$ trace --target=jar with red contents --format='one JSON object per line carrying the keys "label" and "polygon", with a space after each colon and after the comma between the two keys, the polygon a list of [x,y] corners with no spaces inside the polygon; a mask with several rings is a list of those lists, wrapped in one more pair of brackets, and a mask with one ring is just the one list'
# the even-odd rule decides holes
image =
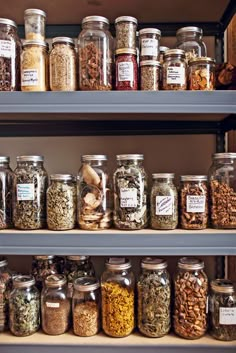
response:
{"label": "jar with red contents", "polygon": [[124,48],[125,49],[120,49],[116,50],[116,78],[115,89],[118,90],[137,90],[138,88],[138,71],[137,58],[137,54],[136,50]]}

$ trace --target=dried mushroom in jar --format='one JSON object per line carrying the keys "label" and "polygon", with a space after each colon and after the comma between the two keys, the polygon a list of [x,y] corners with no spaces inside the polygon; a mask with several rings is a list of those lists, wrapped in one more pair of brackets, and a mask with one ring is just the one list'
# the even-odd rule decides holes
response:
{"label": "dried mushroom in jar", "polygon": [[211,58],[206,57],[202,57],[200,58],[196,58],[189,61],[189,89],[192,90],[214,90],[215,88],[215,60]]}

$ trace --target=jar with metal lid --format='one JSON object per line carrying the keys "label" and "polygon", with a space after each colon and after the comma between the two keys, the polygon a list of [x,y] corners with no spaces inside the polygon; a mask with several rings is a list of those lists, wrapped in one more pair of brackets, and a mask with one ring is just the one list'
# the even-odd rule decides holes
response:
{"label": "jar with metal lid", "polygon": [[215,88],[215,59],[208,57],[198,57],[189,60],[188,79],[188,85],[190,90],[214,90]]}
{"label": "jar with metal lid", "polygon": [[183,257],[178,262],[178,269],[174,281],[174,314],[173,321],[175,334],[187,339],[197,339],[201,337],[206,333],[207,327],[207,312],[208,280],[204,270],[204,262],[198,259]]}
{"label": "jar with metal lid", "polygon": [[25,36],[26,40],[40,40],[44,41],[45,39],[45,33],[46,17],[46,13],[43,11],[39,9],[26,9],[24,12]]}
{"label": "jar with metal lid", "polygon": [[155,91],[159,90],[160,86],[159,87],[160,79],[161,64],[157,61],[149,60],[145,60],[147,61],[141,61],[140,64],[140,89],[142,90]]}
{"label": "jar with metal lid", "polygon": [[148,222],[147,209],[147,176],[143,166],[143,160],[144,158],[142,154],[124,154],[116,156],[118,166],[113,176],[114,198],[114,223],[116,228],[126,230],[136,230],[145,228]]}
{"label": "jar with metal lid", "polygon": [[100,290],[99,292],[100,285],[98,280],[94,277],[83,277],[77,278],[74,282],[74,290],[72,303],[73,321],[73,330],[74,334],[80,336],[87,337],[95,335],[99,332],[100,328]]}
{"label": "jar with metal lid", "polygon": [[2,332],[8,329],[9,313],[9,297],[11,289],[12,283],[12,274],[8,267],[8,262],[6,258],[2,257],[0,257],[0,332]]}
{"label": "jar with metal lid", "polygon": [[164,62],[164,53],[171,48],[164,46],[160,46],[159,51],[159,58],[158,58],[160,63],[161,63],[162,66]]}
{"label": "jar with metal lid", "polygon": [[49,335],[59,335],[65,333],[69,329],[70,319],[71,306],[71,302],[69,298],[67,298],[67,283],[66,276],[58,274],[48,276],[45,280],[45,285],[41,294],[41,310],[42,326],[43,332]]}
{"label": "jar with metal lid", "polygon": [[0,156],[0,229],[2,229],[11,228],[13,224],[13,220],[12,219],[13,217],[12,212],[13,214],[12,203],[12,196],[13,180],[14,174],[9,164],[10,162],[10,158],[5,156]]}
{"label": "jar with metal lid", "polygon": [[210,191],[210,203],[211,225],[215,228],[227,229],[228,228],[236,228],[236,153],[215,153],[212,158],[213,160],[212,165],[209,171]]}
{"label": "jar with metal lid", "polygon": [[226,341],[236,340],[236,295],[234,287],[233,282],[227,279],[217,279],[210,282],[211,289],[211,293],[209,298],[210,334],[215,338],[219,340]]}
{"label": "jar with metal lid", "polygon": [[150,205],[151,207],[151,228],[154,229],[168,230],[175,229],[178,224],[178,196],[177,189],[173,182],[174,174],[170,173],[156,173],[152,175],[153,183],[151,191]]}
{"label": "jar with metal lid", "polygon": [[13,277],[13,289],[10,295],[9,305],[10,311],[10,319],[9,324],[11,333],[16,336],[27,336],[31,335],[36,332],[39,328],[40,324],[40,295],[38,290],[35,286],[35,281],[33,277],[28,275],[21,275]]}
{"label": "jar with metal lid", "polygon": [[139,31],[140,41],[140,61],[153,60],[155,61],[158,60],[159,56],[160,42],[161,32],[159,29],[153,28],[144,28]]}
{"label": "jar with metal lid", "polygon": [[76,56],[75,47],[73,39],[68,37],[57,37],[52,39],[52,49],[50,53],[49,59],[50,73],[50,91],[75,91],[77,87],[77,83]]}
{"label": "jar with metal lid", "polygon": [[27,230],[40,229],[46,227],[46,193],[48,182],[47,173],[43,166],[44,156],[17,156],[17,166],[15,171],[13,187],[14,191],[13,198],[14,196],[13,216],[14,226],[19,229]]}
{"label": "jar with metal lid", "polygon": [[124,48],[126,49],[120,49],[116,50],[116,57],[115,61],[116,73],[116,78],[115,89],[118,90],[138,90],[138,75],[137,54],[136,49],[128,49]]}
{"label": "jar with metal lid", "polygon": [[188,27],[184,27],[179,29],[176,33],[177,40],[176,47],[176,48],[184,50],[187,62],[191,59],[197,57],[203,57],[207,55],[207,51],[206,46],[202,39],[203,37],[203,31],[201,28],[197,27],[190,26]]}
{"label": "jar with metal lid", "polygon": [[136,34],[138,22],[137,19],[131,16],[121,16],[115,19],[116,39],[116,49],[124,49],[124,48],[136,50]]}
{"label": "jar with metal lid", "polygon": [[170,49],[165,51],[164,55],[163,74],[163,90],[186,90],[187,88],[187,65],[185,59],[185,53],[183,50],[179,49]]}
{"label": "jar with metal lid", "polygon": [[17,31],[17,26],[15,22],[9,19],[4,18],[0,18],[0,91],[16,91],[20,90],[20,61],[21,43]]}
{"label": "jar with metal lid", "polygon": [[137,283],[138,297],[138,328],[141,333],[148,337],[161,337],[169,333],[171,323],[170,309],[171,301],[171,286],[170,277],[167,268],[167,262],[162,259],[146,257],[141,261],[141,274]]}
{"label": "jar with metal lid", "polygon": [[102,306],[102,328],[107,335],[113,337],[125,337],[132,333],[135,323],[134,291],[135,281],[134,276],[131,270],[131,263],[128,259],[122,258],[109,258],[105,264],[105,270],[102,275],[101,280]]}
{"label": "jar with metal lid", "polygon": [[47,276],[57,274],[58,270],[55,256],[51,255],[35,255],[33,257],[31,274],[35,277],[36,287],[41,291],[44,285],[44,281]]}
{"label": "jar with metal lid", "polygon": [[180,214],[181,224],[182,229],[205,229],[208,224],[208,193],[207,176],[199,175],[186,175],[181,177],[180,203],[180,208],[181,216]]}
{"label": "jar with metal lid", "polygon": [[79,63],[79,90],[96,90],[100,91],[112,89],[112,63],[113,39],[109,30],[109,21],[107,18],[100,16],[87,16],[82,21],[82,30],[79,35],[78,41]]}
{"label": "jar with metal lid", "polygon": [[50,230],[69,230],[74,228],[76,224],[76,186],[73,180],[73,176],[69,174],[54,174],[50,176],[51,183],[47,190],[47,195],[46,199],[47,207],[47,225]]}

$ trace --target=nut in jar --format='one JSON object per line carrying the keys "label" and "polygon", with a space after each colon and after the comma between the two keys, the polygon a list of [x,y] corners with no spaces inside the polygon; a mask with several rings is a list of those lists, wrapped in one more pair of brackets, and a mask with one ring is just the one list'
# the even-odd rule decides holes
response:
{"label": "nut in jar", "polygon": [[211,58],[207,57],[200,57],[198,58],[194,58],[189,61],[189,78],[188,83],[190,91],[191,90],[214,90],[215,88],[215,60]]}

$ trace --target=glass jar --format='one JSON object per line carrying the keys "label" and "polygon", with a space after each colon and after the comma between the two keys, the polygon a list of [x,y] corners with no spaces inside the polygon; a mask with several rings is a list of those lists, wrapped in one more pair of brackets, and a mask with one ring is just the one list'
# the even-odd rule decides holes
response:
{"label": "glass jar", "polygon": [[161,64],[157,61],[148,60],[144,61],[140,61],[140,89],[142,90],[155,91],[159,90],[160,86],[159,87],[160,78]]}
{"label": "glass jar", "polygon": [[110,228],[112,223],[111,187],[107,169],[107,156],[103,155],[83,155],[81,159],[82,163],[78,176],[77,193],[77,221],[81,229],[88,230],[98,230]]}
{"label": "glass jar", "polygon": [[136,34],[138,22],[136,18],[129,16],[121,16],[115,19],[116,39],[116,49],[124,49],[124,48],[136,50]]}
{"label": "glass jar", "polygon": [[102,306],[102,326],[104,331],[108,336],[115,337],[125,337],[133,332],[135,321],[134,314],[135,316],[134,301],[134,287],[135,283],[134,276],[131,270],[131,264],[129,260],[124,258],[111,258],[105,262],[105,270],[102,275],[101,280]]}
{"label": "glass jar", "polygon": [[190,60],[189,61],[189,66],[188,85],[190,90],[214,90],[215,88],[215,59],[214,59],[207,57],[197,57],[199,58],[194,58]]}
{"label": "glass jar", "polygon": [[17,26],[15,22],[11,20],[3,18],[0,18],[0,91],[16,91],[20,90],[20,61],[21,43],[17,33]]}
{"label": "glass jar", "polygon": [[26,9],[24,12],[25,35],[26,40],[40,40],[44,41],[45,39],[45,33],[46,17],[46,13],[43,11],[39,9]]}
{"label": "glass jar", "polygon": [[75,91],[77,87],[77,78],[76,61],[76,57],[75,46],[72,38],[64,37],[57,37],[52,39],[52,49],[50,53],[49,59],[50,73],[50,91]]}
{"label": "glass jar", "polygon": [[80,90],[96,90],[100,91],[112,89],[112,61],[113,39],[109,31],[109,21],[107,18],[100,16],[88,16],[83,19],[82,24],[82,30],[79,36],[78,41],[79,63],[79,86]]}
{"label": "glass jar", "polygon": [[148,258],[142,259],[141,266],[142,271],[137,284],[138,296],[138,327],[141,333],[148,337],[161,337],[165,335],[169,332],[171,324],[170,308],[171,302],[171,286],[169,273],[167,271],[167,262],[162,259],[146,257]]}
{"label": "glass jar", "polygon": [[100,285],[98,280],[93,277],[82,277],[76,279],[74,283],[74,290],[72,303],[73,319],[73,330],[74,334],[80,336],[87,337],[95,335],[99,332],[100,328],[100,294],[99,289]]}
{"label": "glass jar", "polygon": [[9,298],[12,282],[12,274],[8,267],[8,262],[5,258],[1,257],[0,258],[0,332],[2,332],[8,329],[9,313]]}
{"label": "glass jar", "polygon": [[148,222],[147,211],[147,176],[143,166],[143,154],[125,154],[116,156],[118,166],[113,176],[114,196],[114,223],[116,228],[126,230],[136,230],[145,228]]}
{"label": "glass jar", "polygon": [[211,167],[209,171],[210,189],[210,203],[211,225],[215,228],[223,229],[232,228],[236,228],[236,153],[217,153],[213,155],[213,162]]}
{"label": "glass jar", "polygon": [[50,275],[58,274],[58,270],[55,256],[51,255],[36,255],[38,256],[33,256],[32,266],[32,270],[31,272],[35,279],[36,283],[36,287],[41,291],[44,285],[45,278]]}
{"label": "glass jar", "polygon": [[168,49],[169,51],[169,47],[164,46],[160,46],[159,51],[159,61],[161,64],[162,66],[164,62],[164,54]]}
{"label": "glass jar", "polygon": [[48,276],[45,280],[45,285],[43,290],[41,294],[41,308],[42,326],[43,332],[49,335],[59,335],[65,333],[69,328],[70,319],[71,303],[69,298],[67,298],[67,281],[65,275],[52,275]]}
{"label": "glass jar", "polygon": [[186,75],[187,71],[187,67],[185,59],[185,53],[183,50],[179,49],[170,49],[166,51],[165,51],[164,55],[163,74],[163,90],[186,90],[187,88],[187,79]]}
{"label": "glass jar", "polygon": [[12,170],[9,165],[10,161],[10,158],[5,156],[0,156],[0,229],[2,229],[11,228],[13,224],[13,220],[12,219],[13,217],[12,212],[13,214],[12,203],[12,196],[13,180],[14,174]]}
{"label": "glass jar", "polygon": [[219,340],[226,341],[236,340],[236,295],[233,284],[230,280],[224,279],[218,279],[211,281],[211,292],[209,305],[210,325],[210,334],[215,338]]}
{"label": "glass jar", "polygon": [[40,295],[38,289],[34,286],[35,282],[34,278],[32,276],[20,275],[14,277],[13,282],[13,290],[10,295],[9,305],[10,311],[10,330],[13,335],[18,336],[27,336],[31,335],[36,332],[39,328],[40,324]]}
{"label": "glass jar", "polygon": [[176,33],[177,40],[176,47],[176,48],[184,50],[187,62],[191,59],[197,57],[203,57],[207,55],[206,45],[205,44],[202,39],[203,35],[203,31],[201,28],[197,27],[184,27],[179,29]]}
{"label": "glass jar", "polygon": [[138,90],[138,71],[137,58],[137,54],[136,50],[130,49],[120,49],[116,50],[116,60],[115,58],[116,66],[116,78],[115,89],[118,90]]}
{"label": "glass jar", "polygon": [[69,230],[74,228],[76,224],[76,186],[73,180],[73,176],[69,174],[54,174],[50,176],[51,183],[47,190],[47,225],[50,230]]}
{"label": "glass jar", "polygon": [[14,181],[13,185],[14,193],[13,198],[14,196],[13,216],[14,226],[18,229],[27,230],[40,229],[46,227],[46,193],[48,181],[47,173],[43,166],[44,156],[17,156],[17,166],[15,170]]}
{"label": "glass jar", "polygon": [[146,29],[142,29],[139,31],[140,41],[140,61],[153,60],[155,61],[158,60],[160,47],[160,42],[161,32],[159,29],[153,28],[144,28]]}
{"label": "glass jar", "polygon": [[207,176],[195,175],[186,175],[181,177],[180,203],[181,221],[181,227],[184,229],[205,229],[208,224],[208,195]]}
{"label": "glass jar", "polygon": [[152,174],[153,184],[151,192],[151,198],[150,202],[151,206],[151,228],[154,229],[168,230],[175,229],[178,224],[178,195],[177,190],[173,182],[174,174],[170,173],[155,173],[157,174]]}
{"label": "glass jar", "polygon": [[204,262],[198,259],[183,257],[178,262],[178,270],[174,280],[174,315],[173,320],[175,333],[180,336],[187,339],[197,339],[201,337],[206,333],[207,327],[207,306],[208,284],[208,280],[204,270]]}

